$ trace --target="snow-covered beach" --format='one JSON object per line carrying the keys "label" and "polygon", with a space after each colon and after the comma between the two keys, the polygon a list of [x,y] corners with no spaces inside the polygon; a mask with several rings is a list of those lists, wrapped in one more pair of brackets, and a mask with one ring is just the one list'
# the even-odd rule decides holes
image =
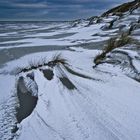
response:
{"label": "snow-covered beach", "polygon": [[[140,8],[136,5],[135,10],[123,12],[122,16],[110,14],[96,18],[86,19],[68,22],[21,22],[15,23],[1,22],[0,25],[0,135],[2,140],[8,140],[12,139],[17,140],[84,140],[140,140],[140,50]],[[109,41],[113,38],[113,42]]]}

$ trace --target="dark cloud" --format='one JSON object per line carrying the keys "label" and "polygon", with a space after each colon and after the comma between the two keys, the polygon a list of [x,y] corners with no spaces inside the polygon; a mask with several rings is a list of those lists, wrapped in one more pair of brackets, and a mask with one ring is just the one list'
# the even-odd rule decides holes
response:
{"label": "dark cloud", "polygon": [[130,1],[131,0],[0,0],[0,19],[8,19],[31,20],[56,20],[64,20],[80,18],[84,18],[96,15],[98,15],[110,8],[122,3]]}

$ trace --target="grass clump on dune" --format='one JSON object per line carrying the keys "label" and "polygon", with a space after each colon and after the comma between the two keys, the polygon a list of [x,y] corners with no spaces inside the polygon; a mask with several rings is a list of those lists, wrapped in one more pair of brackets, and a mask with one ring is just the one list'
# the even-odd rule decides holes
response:
{"label": "grass clump on dune", "polygon": [[68,64],[66,59],[63,58],[61,54],[55,54],[52,59],[53,60],[48,62],[48,66],[53,67],[58,64],[64,64],[62,65]]}
{"label": "grass clump on dune", "polygon": [[47,62],[46,57],[42,58],[38,60],[33,60],[29,61],[27,66],[23,67],[17,67],[15,68],[13,73],[16,74],[18,74],[24,72],[29,72],[29,71],[38,69],[42,67],[47,66],[52,68],[58,64],[62,64],[64,65],[68,64],[66,59],[63,58],[61,54],[55,54],[51,59],[51,61],[48,61]]}
{"label": "grass clump on dune", "polygon": [[118,13],[121,14],[128,11],[132,12],[135,8],[140,7],[140,1],[138,0],[133,0],[135,1],[125,3],[110,10],[102,14],[102,16],[106,16],[110,14],[111,12],[113,15],[117,15]]}
{"label": "grass clump on dune", "polygon": [[130,43],[131,43],[131,39],[127,34],[123,33],[119,38],[112,38],[108,41],[107,45],[100,54],[97,55],[94,60],[94,63],[97,65],[103,62],[103,61],[106,57],[106,55],[116,48],[118,48]]}
{"label": "grass clump on dune", "polygon": [[107,45],[102,52],[95,57],[94,62],[96,65],[100,64],[102,61],[103,60],[105,59],[107,53],[111,52],[115,47],[115,38],[111,38],[108,42]]}

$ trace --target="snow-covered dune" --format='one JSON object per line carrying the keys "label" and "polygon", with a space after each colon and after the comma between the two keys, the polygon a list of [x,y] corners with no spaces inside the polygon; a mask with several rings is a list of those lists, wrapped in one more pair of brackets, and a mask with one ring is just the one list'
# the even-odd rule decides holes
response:
{"label": "snow-covered dune", "polygon": [[[47,56],[45,59],[46,66],[42,66],[34,70],[30,70],[26,72],[21,72],[17,74],[16,79],[23,76],[25,84],[32,95],[39,97],[35,108],[30,116],[22,120],[17,131],[13,134],[15,138],[22,140],[26,139],[29,140],[33,139],[36,140],[40,139],[43,140],[47,139],[51,140],[58,139],[76,140],[78,139],[82,140],[89,139],[87,140],[98,139],[96,140],[105,139],[120,139],[133,140],[131,139],[139,140],[140,136],[140,113],[139,104],[140,96],[139,92],[140,88],[140,84],[132,78],[130,78],[120,66],[114,66],[110,64],[103,64],[93,69],[93,59],[99,52],[95,50],[92,51],[81,49],[72,48],[76,51],[61,51],[61,55],[60,60],[63,58],[68,61],[64,64],[60,62],[56,63],[50,65],[49,61],[54,59],[55,54],[59,54],[60,52],[40,53],[30,55],[9,63],[3,70],[11,73],[18,71],[17,66],[28,68],[28,61],[32,58],[35,63],[42,58],[36,58],[41,55],[43,57]],[[47,73],[43,72],[49,68],[53,73],[52,77],[48,79]],[[34,80],[27,76],[31,73],[33,73]],[[9,126],[9,123],[6,122],[4,127]],[[8,79],[12,82],[9,78],[14,77],[10,74]],[[132,53],[136,58],[136,53]],[[36,85],[38,90],[30,90],[32,89],[36,89]],[[126,68],[128,72],[130,68]],[[16,101],[14,99],[11,104]],[[7,120],[7,116],[3,119]],[[9,93],[12,91],[9,88]],[[3,104],[7,104],[7,102]]]}

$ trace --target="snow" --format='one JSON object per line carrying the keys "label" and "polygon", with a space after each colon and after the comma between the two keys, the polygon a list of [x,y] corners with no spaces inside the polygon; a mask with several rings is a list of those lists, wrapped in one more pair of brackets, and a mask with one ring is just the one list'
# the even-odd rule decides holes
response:
{"label": "snow", "polygon": [[136,69],[139,71],[140,65],[139,61],[137,60],[133,60],[133,63]]}
{"label": "snow", "polygon": [[136,39],[139,43],[140,41],[140,36],[132,36],[132,38]]}
{"label": "snow", "polygon": [[[39,71],[35,72],[36,81],[39,87],[39,93],[40,97],[36,108],[34,112],[31,117],[23,122],[23,130],[19,139],[21,140],[28,136],[28,138],[32,138],[32,135],[38,135],[42,139],[44,139],[43,134],[52,132],[56,135],[49,136],[45,135],[45,139],[57,139],[56,134],[59,140],[64,138],[69,139],[90,139],[88,140],[97,139],[140,139],[140,133],[139,135],[140,127],[139,128],[140,121],[140,109],[138,108],[140,95],[139,94],[140,85],[138,83],[122,74],[119,74],[114,68],[110,67],[106,69],[112,70],[118,76],[110,76],[106,74],[102,73],[102,75],[93,72],[94,76],[100,78],[105,82],[100,82],[89,80],[74,76],[67,72],[65,73],[68,77],[76,86],[77,90],[70,91],[64,87],[60,81],[59,82],[57,71],[55,71],[56,75],[52,81],[47,81]],[[36,127],[40,127],[40,122],[43,129],[39,130],[35,129]],[[82,59],[79,55],[81,61],[86,58],[83,52]],[[87,67],[82,67],[82,72],[86,71]],[[37,131],[36,133],[31,131],[32,127]],[[28,122],[30,122],[30,127],[28,127]],[[38,119],[41,115],[42,120]],[[26,131],[27,127],[30,128]],[[33,139],[38,139],[37,137]],[[30,130],[32,133],[29,133]],[[72,65],[75,66],[75,64]]]}
{"label": "snow", "polygon": [[[7,40],[0,43],[0,50],[18,47],[33,47],[54,45],[59,46],[70,46],[67,50],[32,53],[19,58],[19,59],[7,62],[0,69],[0,133],[1,139],[30,140],[111,140],[140,140],[140,84],[138,79],[140,72],[140,54],[138,46],[128,44],[123,47],[114,49],[113,51],[108,54],[107,60],[120,60],[120,65],[118,64],[107,63],[106,59],[102,64],[95,66],[94,59],[102,50],[90,50],[75,46],[86,43],[95,43],[108,40],[112,36],[117,36],[120,30],[122,31],[130,26],[132,22],[136,22],[139,18],[138,14],[139,10],[135,10],[132,14],[128,12],[119,19],[117,16],[112,16],[104,17],[101,21],[103,22],[87,26],[88,20],[81,20],[76,27],[71,27],[71,23],[55,23],[51,25],[31,25],[30,27],[25,24],[21,27],[18,25],[7,25],[9,29],[16,29],[17,32],[0,33],[1,37],[7,36],[19,33],[23,38],[16,41],[11,40],[7,41]],[[38,99],[36,106],[30,115],[17,124],[16,113],[16,107],[18,106],[17,87],[18,78],[22,76],[23,77],[25,86],[34,97],[35,95]],[[60,56],[60,59],[66,59],[66,64],[58,63],[52,67],[43,64],[54,60],[55,56]],[[50,81],[43,74],[42,70],[52,69],[53,77]],[[74,34],[56,39],[53,38],[47,39],[41,37],[51,37],[55,35],[67,34],[74,33]],[[139,29],[134,29],[131,37],[140,40]],[[113,28],[104,30],[101,29],[110,22],[117,19],[114,23]],[[11,132],[15,127],[16,125],[19,129],[13,133]],[[18,68],[27,70],[19,73]],[[127,25],[122,29],[118,29],[122,25]],[[31,67],[39,65],[37,68],[30,69]],[[41,32],[41,30],[51,30],[47,32]],[[33,74],[33,78],[32,78],[27,74]],[[11,43],[17,43],[14,47]],[[68,82],[72,87],[67,86]],[[22,29],[22,33],[17,30]],[[24,43],[19,46],[18,43]],[[118,53],[114,54],[116,50]]]}
{"label": "snow", "polygon": [[[140,136],[140,113],[139,103],[140,96],[139,91],[140,87],[139,83],[130,78],[123,74],[119,68],[120,67],[114,67],[111,65],[102,65],[96,69],[92,69],[92,60],[96,55],[100,51],[96,50],[88,50],[75,48],[76,52],[66,51],[61,51],[61,55],[68,60],[69,66],[71,68],[75,71],[82,74],[87,75],[94,79],[88,79],[74,75],[67,71],[61,64],[53,69],[54,75],[53,79],[49,81],[45,78],[40,70],[34,70],[35,80],[38,86],[38,97],[39,99],[36,107],[31,115],[27,118],[22,121],[20,128],[17,133],[18,133],[18,140],[31,139],[37,140],[39,139],[43,140],[47,139],[52,140],[60,140],[64,139],[71,140],[84,139],[91,140],[95,139],[98,140],[102,139],[106,140],[110,139],[114,139],[133,140],[131,139],[139,140]],[[54,55],[54,53],[60,53],[56,51],[56,52],[37,53],[25,56],[19,60],[11,62],[13,66],[16,66],[17,64],[22,62],[22,65],[28,65],[26,64],[30,57],[36,58],[40,55],[46,55],[46,62],[50,60]],[[65,76],[75,85],[76,89],[72,90],[67,89],[61,82],[58,78]],[[9,69],[8,63],[4,69],[12,70],[13,68]],[[107,73],[101,71],[103,70],[109,72]]]}
{"label": "snow", "polygon": [[4,103],[10,95],[11,97],[11,93],[14,94],[11,92],[14,92],[15,82],[15,77],[10,75],[2,75],[1,73],[0,78],[0,105],[3,101]]}
{"label": "snow", "polygon": [[[0,45],[1,45],[0,49],[3,49],[8,48],[6,49],[21,47],[33,47],[49,45],[65,46],[66,45],[75,45],[83,43],[99,42],[102,41],[107,40],[110,38],[106,36],[105,37],[97,36],[91,36],[98,33],[102,33],[101,29],[100,29],[104,24],[102,23],[100,24],[96,24],[88,27],[84,27],[83,29],[83,25],[79,25],[78,27],[73,28],[69,28],[66,30],[64,30],[64,28],[57,31],[57,30],[53,32],[43,33],[38,33],[34,35],[35,34],[26,35],[23,37],[31,37],[28,39],[21,39],[17,41],[11,41],[1,42]],[[63,33],[75,33],[75,34],[68,37],[64,37],[59,39],[49,39],[39,38],[42,37],[49,37],[55,35],[61,35]],[[22,43],[24,44],[10,45],[13,43]],[[111,31],[107,32],[105,33],[111,33]],[[112,30],[112,34],[114,31],[115,30]],[[62,28],[62,25],[61,26]],[[37,38],[34,38],[35,37]]]}

